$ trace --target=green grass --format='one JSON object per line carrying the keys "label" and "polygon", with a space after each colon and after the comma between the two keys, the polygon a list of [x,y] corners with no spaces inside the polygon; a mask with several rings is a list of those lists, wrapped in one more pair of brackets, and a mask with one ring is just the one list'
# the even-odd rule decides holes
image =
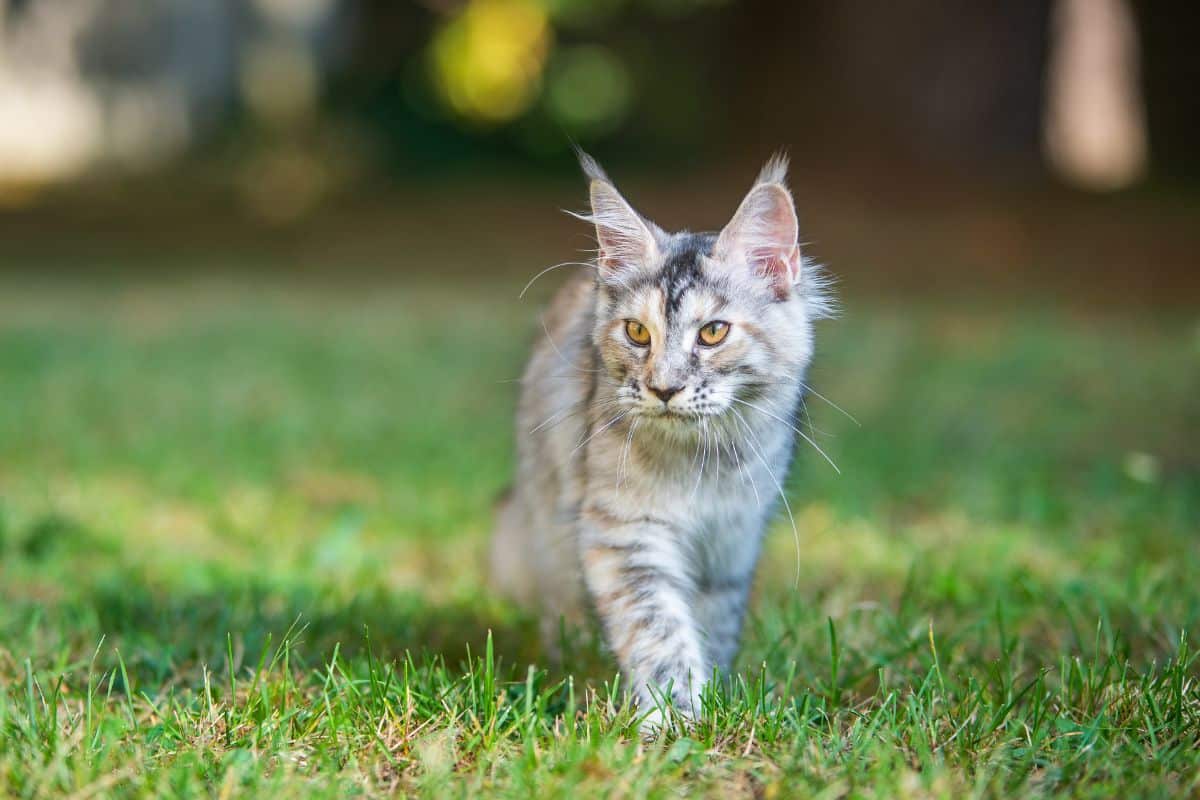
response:
{"label": "green grass", "polygon": [[511,415],[523,353],[538,329],[533,304],[516,302],[516,286],[339,288],[231,281],[38,285],[0,282],[0,797],[393,795],[828,797],[1186,796],[1200,794],[1200,671],[1194,642],[1200,615],[1200,335],[1196,319],[853,300],[844,319],[823,324],[813,384],[862,424],[813,399],[810,417],[843,474],[802,450],[789,486],[801,541],[782,520],[771,533],[735,683],[715,693],[697,728],[642,743],[603,654],[581,645],[560,668],[548,667],[529,618],[486,592],[484,554],[492,500],[510,476]]}

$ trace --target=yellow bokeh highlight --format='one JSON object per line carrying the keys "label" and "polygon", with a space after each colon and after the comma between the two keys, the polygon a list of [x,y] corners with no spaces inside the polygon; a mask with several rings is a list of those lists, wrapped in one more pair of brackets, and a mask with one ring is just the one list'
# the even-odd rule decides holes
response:
{"label": "yellow bokeh highlight", "polygon": [[488,123],[503,122],[514,118],[524,111],[537,96],[552,36],[546,9],[537,0],[470,0],[462,11],[435,34],[431,52],[434,75],[438,88],[447,104],[460,116]]}

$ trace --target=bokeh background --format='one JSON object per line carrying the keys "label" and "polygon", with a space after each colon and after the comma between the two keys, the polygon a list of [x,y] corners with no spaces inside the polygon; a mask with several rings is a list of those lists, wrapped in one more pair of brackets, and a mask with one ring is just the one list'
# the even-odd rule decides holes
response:
{"label": "bokeh background", "polygon": [[7,0],[0,8],[0,235],[5,266],[94,274],[100,267],[200,274],[270,268],[283,279],[314,272],[394,277],[523,274],[578,250],[581,231],[555,209],[581,203],[570,143],[594,150],[643,208],[667,224],[718,227],[761,160],[779,148],[792,154],[794,183],[811,251],[841,276],[847,296],[964,292],[994,298],[996,291],[1045,304],[1185,304],[1197,299],[1195,188],[1200,169],[1196,63],[1185,32],[1198,22],[1187,4],[1052,0],[966,7],[930,0],[879,8],[877,3],[737,2],[730,0],[140,0]]}
{"label": "bokeh background", "polygon": [[[1074,791],[1096,797],[1195,793],[1200,588],[1200,68],[1200,4],[1116,0],[905,0],[0,0],[0,795],[86,794],[123,781],[121,796],[217,794],[217,784],[261,796],[450,787],[610,796],[614,783],[675,795],[682,780],[711,781],[714,796],[785,796],[873,786],[878,796],[1007,796]],[[591,705],[583,746],[561,737],[566,672],[602,694],[613,664],[583,645],[549,666],[530,617],[490,593],[484,556],[494,501],[511,478],[517,381],[548,297],[570,274],[593,242],[591,230],[561,210],[583,210],[586,194],[571,144],[596,154],[637,208],[668,228],[719,229],[767,156],[786,150],[806,249],[834,275],[842,315],[819,325],[810,399],[796,420],[841,469],[802,447],[786,485],[796,529],[782,513],[769,534],[739,667],[772,688],[773,727],[756,726],[760,691],[709,732],[704,748],[634,756],[602,702]],[[497,732],[496,675],[512,703],[540,692],[513,736]]]}

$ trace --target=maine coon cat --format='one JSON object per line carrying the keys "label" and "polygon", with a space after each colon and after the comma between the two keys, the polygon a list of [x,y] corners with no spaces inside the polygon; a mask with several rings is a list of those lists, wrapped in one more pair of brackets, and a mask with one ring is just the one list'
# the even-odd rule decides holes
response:
{"label": "maine coon cat", "polygon": [[830,312],[817,267],[801,257],[794,203],[785,183],[786,160],[777,156],[767,164],[729,222],[720,233],[666,232],[634,210],[592,158],[580,155],[590,186],[590,216],[599,246],[593,269],[561,288],[542,319],[543,330],[522,379],[517,422],[516,483],[500,508],[491,551],[494,584],[514,598],[539,609],[547,642],[553,642],[561,618],[578,623],[593,609],[609,646],[643,709],[654,707],[655,698],[670,698],[685,715],[698,713],[701,688],[714,672],[731,668],[764,531],[779,498],[798,430],[792,422],[803,398],[805,373],[813,354],[813,321]]}

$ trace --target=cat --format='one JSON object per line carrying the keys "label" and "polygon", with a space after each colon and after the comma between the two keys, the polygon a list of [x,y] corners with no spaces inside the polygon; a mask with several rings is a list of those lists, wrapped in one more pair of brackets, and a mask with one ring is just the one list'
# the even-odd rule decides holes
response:
{"label": "cat", "polygon": [[517,461],[514,485],[498,509],[491,550],[491,574],[495,587],[515,600],[540,610],[546,644],[552,648],[562,620],[578,625],[593,611],[639,707],[657,714],[658,700],[669,700],[687,718],[699,714],[701,690],[717,671],[728,674],[736,652],[763,535],[776,505],[799,431],[792,422],[803,399],[805,374],[813,355],[813,321],[832,313],[823,272],[800,253],[797,218],[782,155],[769,160],[728,224],[718,233],[666,232],[634,210],[595,160],[580,152],[580,163],[589,181],[591,214],[575,215],[594,225],[598,248],[591,271],[564,284],[542,318],[543,332],[523,373],[516,425]]}

